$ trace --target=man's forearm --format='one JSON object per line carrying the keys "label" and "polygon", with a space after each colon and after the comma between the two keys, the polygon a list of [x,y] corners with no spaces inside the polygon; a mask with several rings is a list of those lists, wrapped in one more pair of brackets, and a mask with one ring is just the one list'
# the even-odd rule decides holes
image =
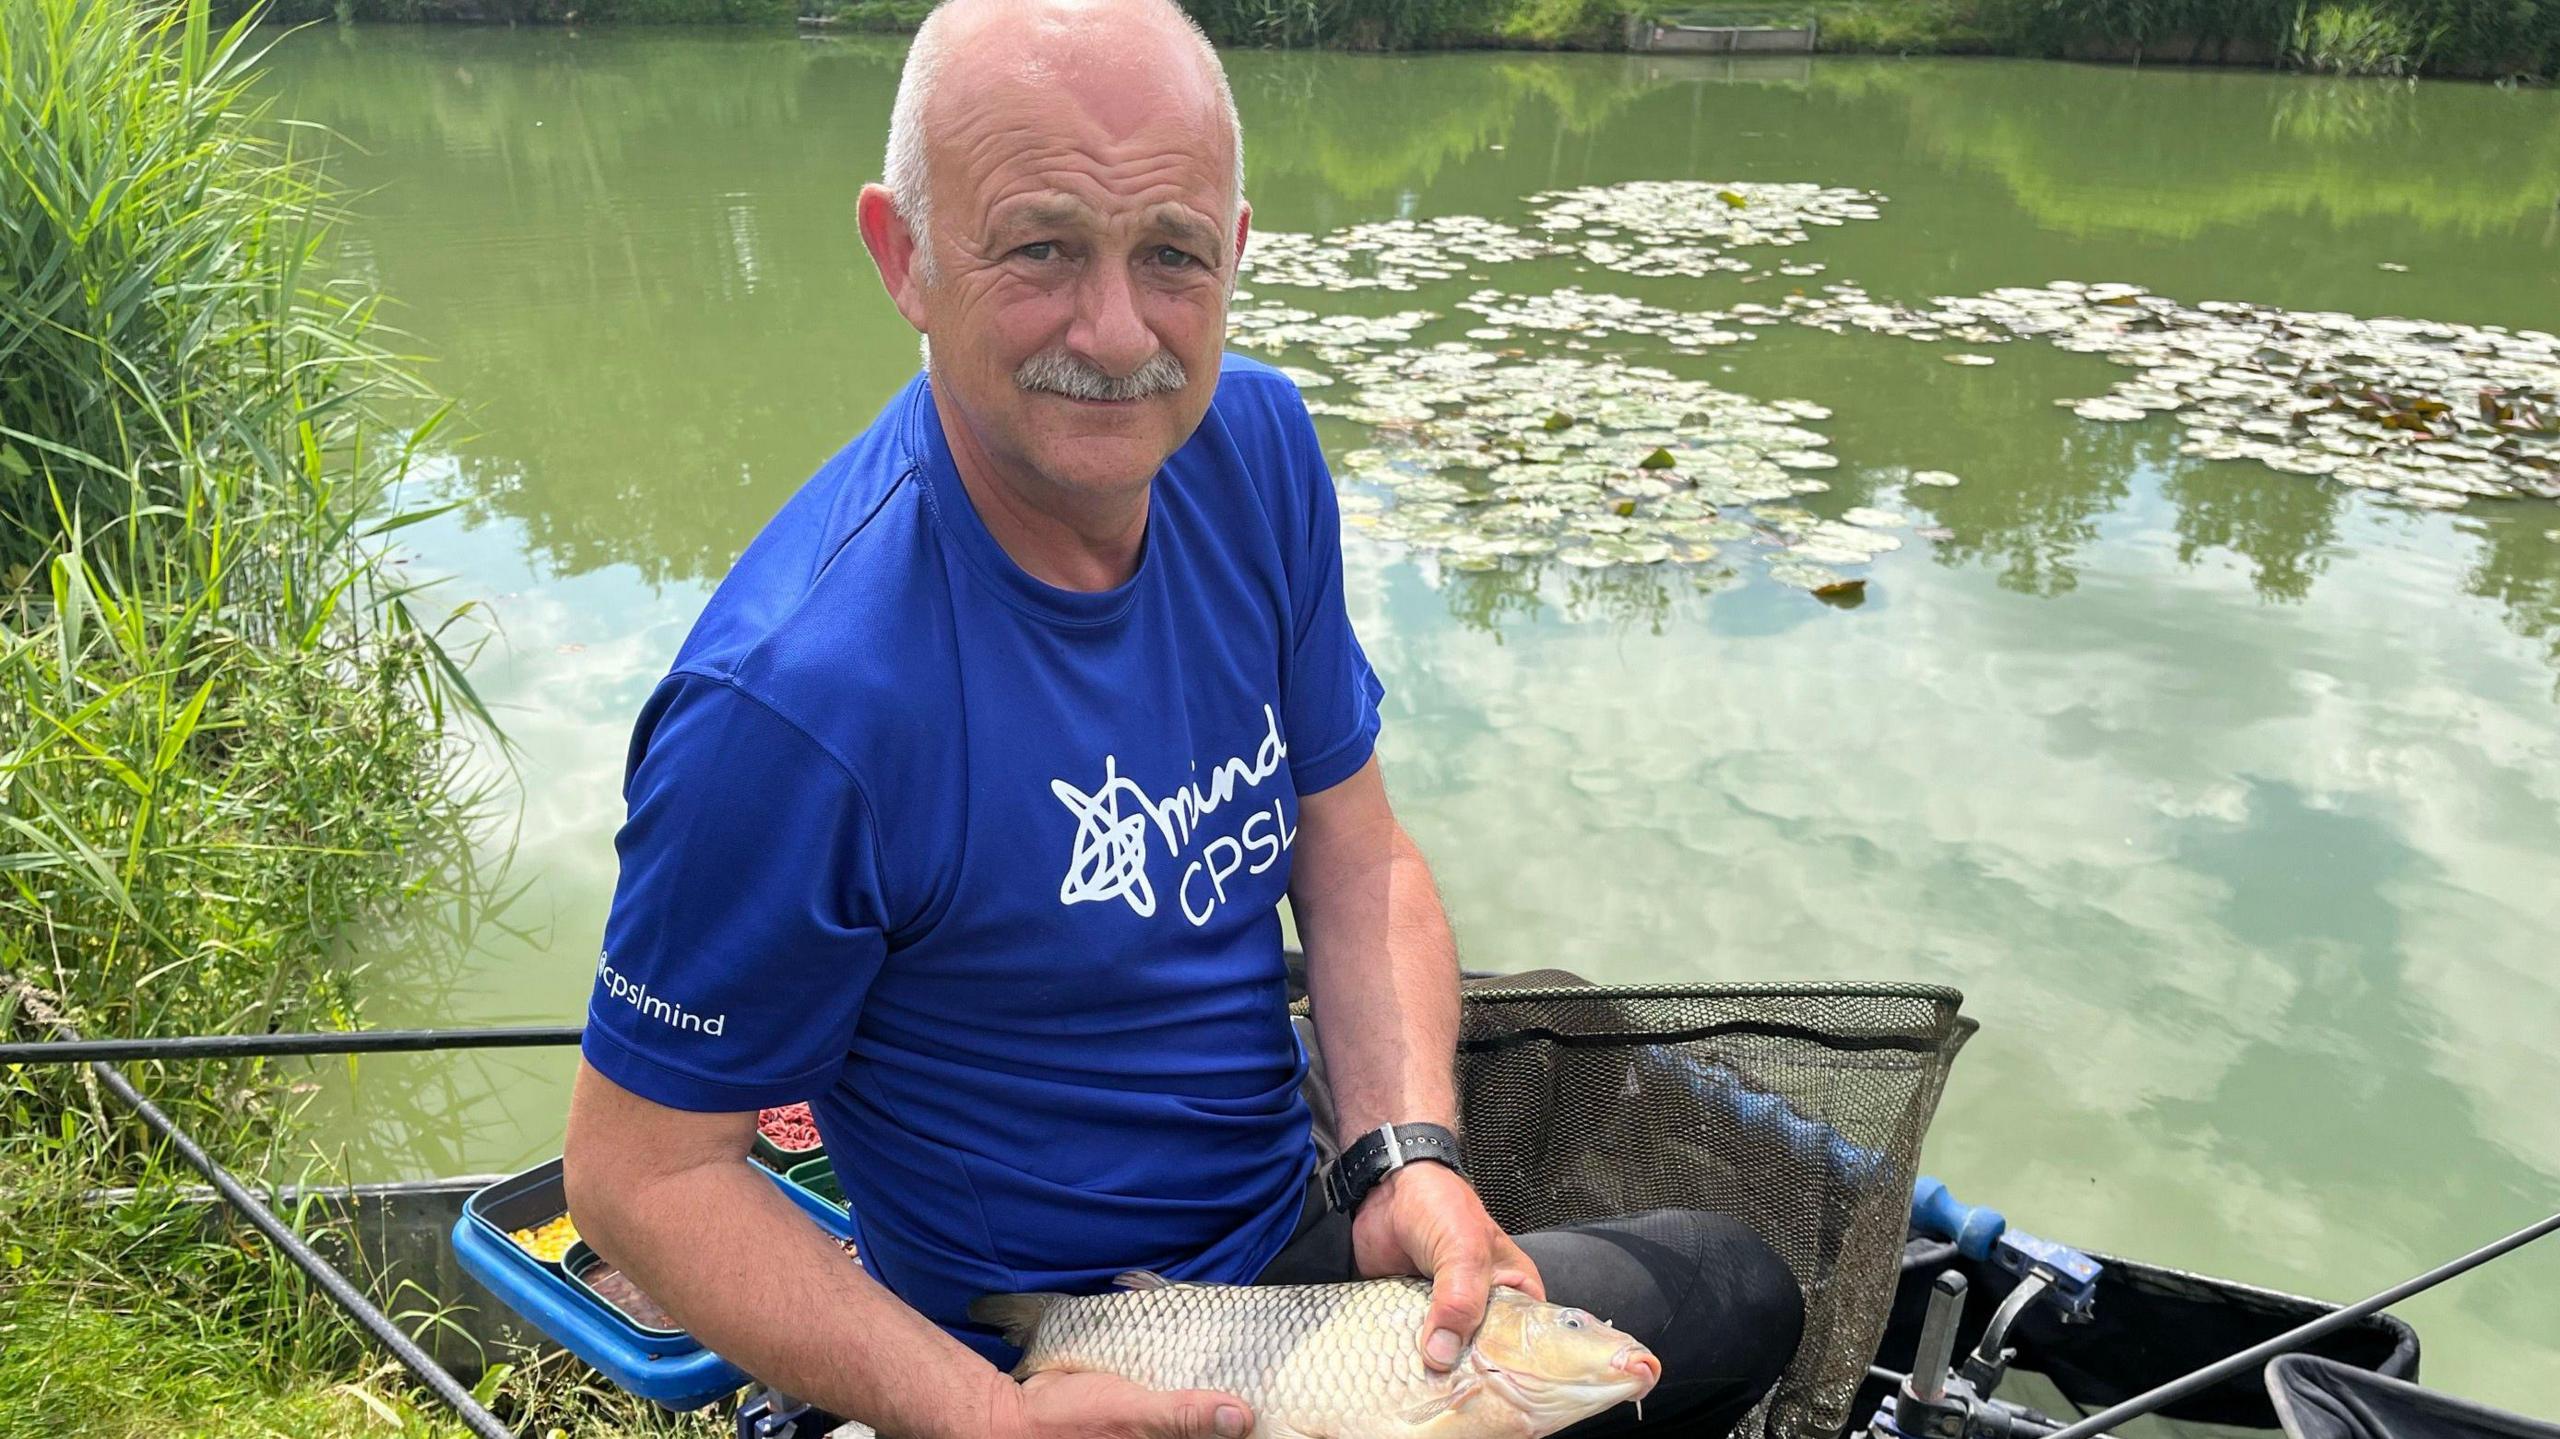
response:
{"label": "man's forearm", "polygon": [[1292,890],[1328,1082],[1334,1093],[1338,1129],[1344,1138],[1389,1123],[1427,1121],[1455,1125],[1454,1049],[1458,1018],[1457,959],[1452,935],[1423,856],[1390,816],[1379,833],[1330,847],[1322,871]]}
{"label": "man's forearm", "polygon": [[1002,1433],[1013,1382],[868,1277],[742,1157],[644,1177],[608,1158],[571,1154],[572,1201],[583,1235],[707,1345],[770,1386],[903,1439],[977,1438]]}

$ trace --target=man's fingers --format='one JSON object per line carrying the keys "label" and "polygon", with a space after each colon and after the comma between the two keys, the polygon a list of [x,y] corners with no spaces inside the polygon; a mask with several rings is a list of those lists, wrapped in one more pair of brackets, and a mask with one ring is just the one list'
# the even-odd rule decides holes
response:
{"label": "man's fingers", "polygon": [[1453,1368],[1462,1349],[1481,1324],[1485,1311],[1489,1286],[1489,1271],[1482,1254],[1446,1260],[1435,1267],[1432,1298],[1423,1341],[1423,1352],[1428,1366],[1443,1371]]}
{"label": "man's fingers", "polygon": [[1246,1406],[1234,1396],[1212,1391],[1171,1391],[1155,1396],[1160,1406],[1160,1418],[1146,1429],[1150,1439],[1242,1439],[1252,1428],[1252,1418]]}

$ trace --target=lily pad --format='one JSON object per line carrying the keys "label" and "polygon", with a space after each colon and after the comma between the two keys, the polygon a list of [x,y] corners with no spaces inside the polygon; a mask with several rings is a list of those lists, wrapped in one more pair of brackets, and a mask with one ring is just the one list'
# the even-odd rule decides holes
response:
{"label": "lily pad", "polygon": [[2074,413],[2084,419],[2107,422],[2127,422],[2142,419],[2148,412],[2141,407],[2117,401],[2100,398],[2082,400],[2069,405]]}
{"label": "lily pad", "polygon": [[2177,302],[2128,284],[2057,281],[2042,287],[2011,287],[1914,306],[1877,301],[1853,285],[1831,285],[1818,297],[1795,296],[1788,305],[1795,323],[1836,332],[1859,329],[1927,342],[1947,338],[2042,339],[2064,350],[2102,355],[2136,373],[2103,395],[2059,401],[2085,419],[2126,423],[2153,413],[2174,414],[2183,428],[2179,452],[2202,459],[2254,461],[2271,469],[2387,492],[2422,491],[2408,503],[2443,508],[2448,496],[2560,499],[2560,339],[2546,332],[2328,312],[2289,311],[2234,301]]}
{"label": "lily pad", "polygon": [[1772,580],[1811,592],[1841,584],[1845,578],[1836,571],[1791,555],[1772,562],[1767,571]]}

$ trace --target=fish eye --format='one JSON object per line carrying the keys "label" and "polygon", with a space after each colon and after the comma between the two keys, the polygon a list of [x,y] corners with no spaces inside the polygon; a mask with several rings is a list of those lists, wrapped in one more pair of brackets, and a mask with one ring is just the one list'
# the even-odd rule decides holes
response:
{"label": "fish eye", "polygon": [[1566,1309],[1560,1315],[1558,1321],[1564,1328],[1580,1330],[1585,1327],[1587,1316],[1579,1309]]}

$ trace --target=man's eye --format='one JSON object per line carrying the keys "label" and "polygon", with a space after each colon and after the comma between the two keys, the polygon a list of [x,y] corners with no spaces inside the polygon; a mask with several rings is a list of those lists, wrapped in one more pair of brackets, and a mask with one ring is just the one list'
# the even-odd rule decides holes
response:
{"label": "man's eye", "polygon": [[1171,246],[1159,246],[1156,252],[1157,262],[1169,268],[1179,269],[1194,266],[1200,263],[1197,258],[1186,252]]}
{"label": "man's eye", "polygon": [[1057,249],[1056,242],[1034,242],[1018,247],[1015,253],[1019,256],[1030,260],[1044,262],[1055,257]]}

